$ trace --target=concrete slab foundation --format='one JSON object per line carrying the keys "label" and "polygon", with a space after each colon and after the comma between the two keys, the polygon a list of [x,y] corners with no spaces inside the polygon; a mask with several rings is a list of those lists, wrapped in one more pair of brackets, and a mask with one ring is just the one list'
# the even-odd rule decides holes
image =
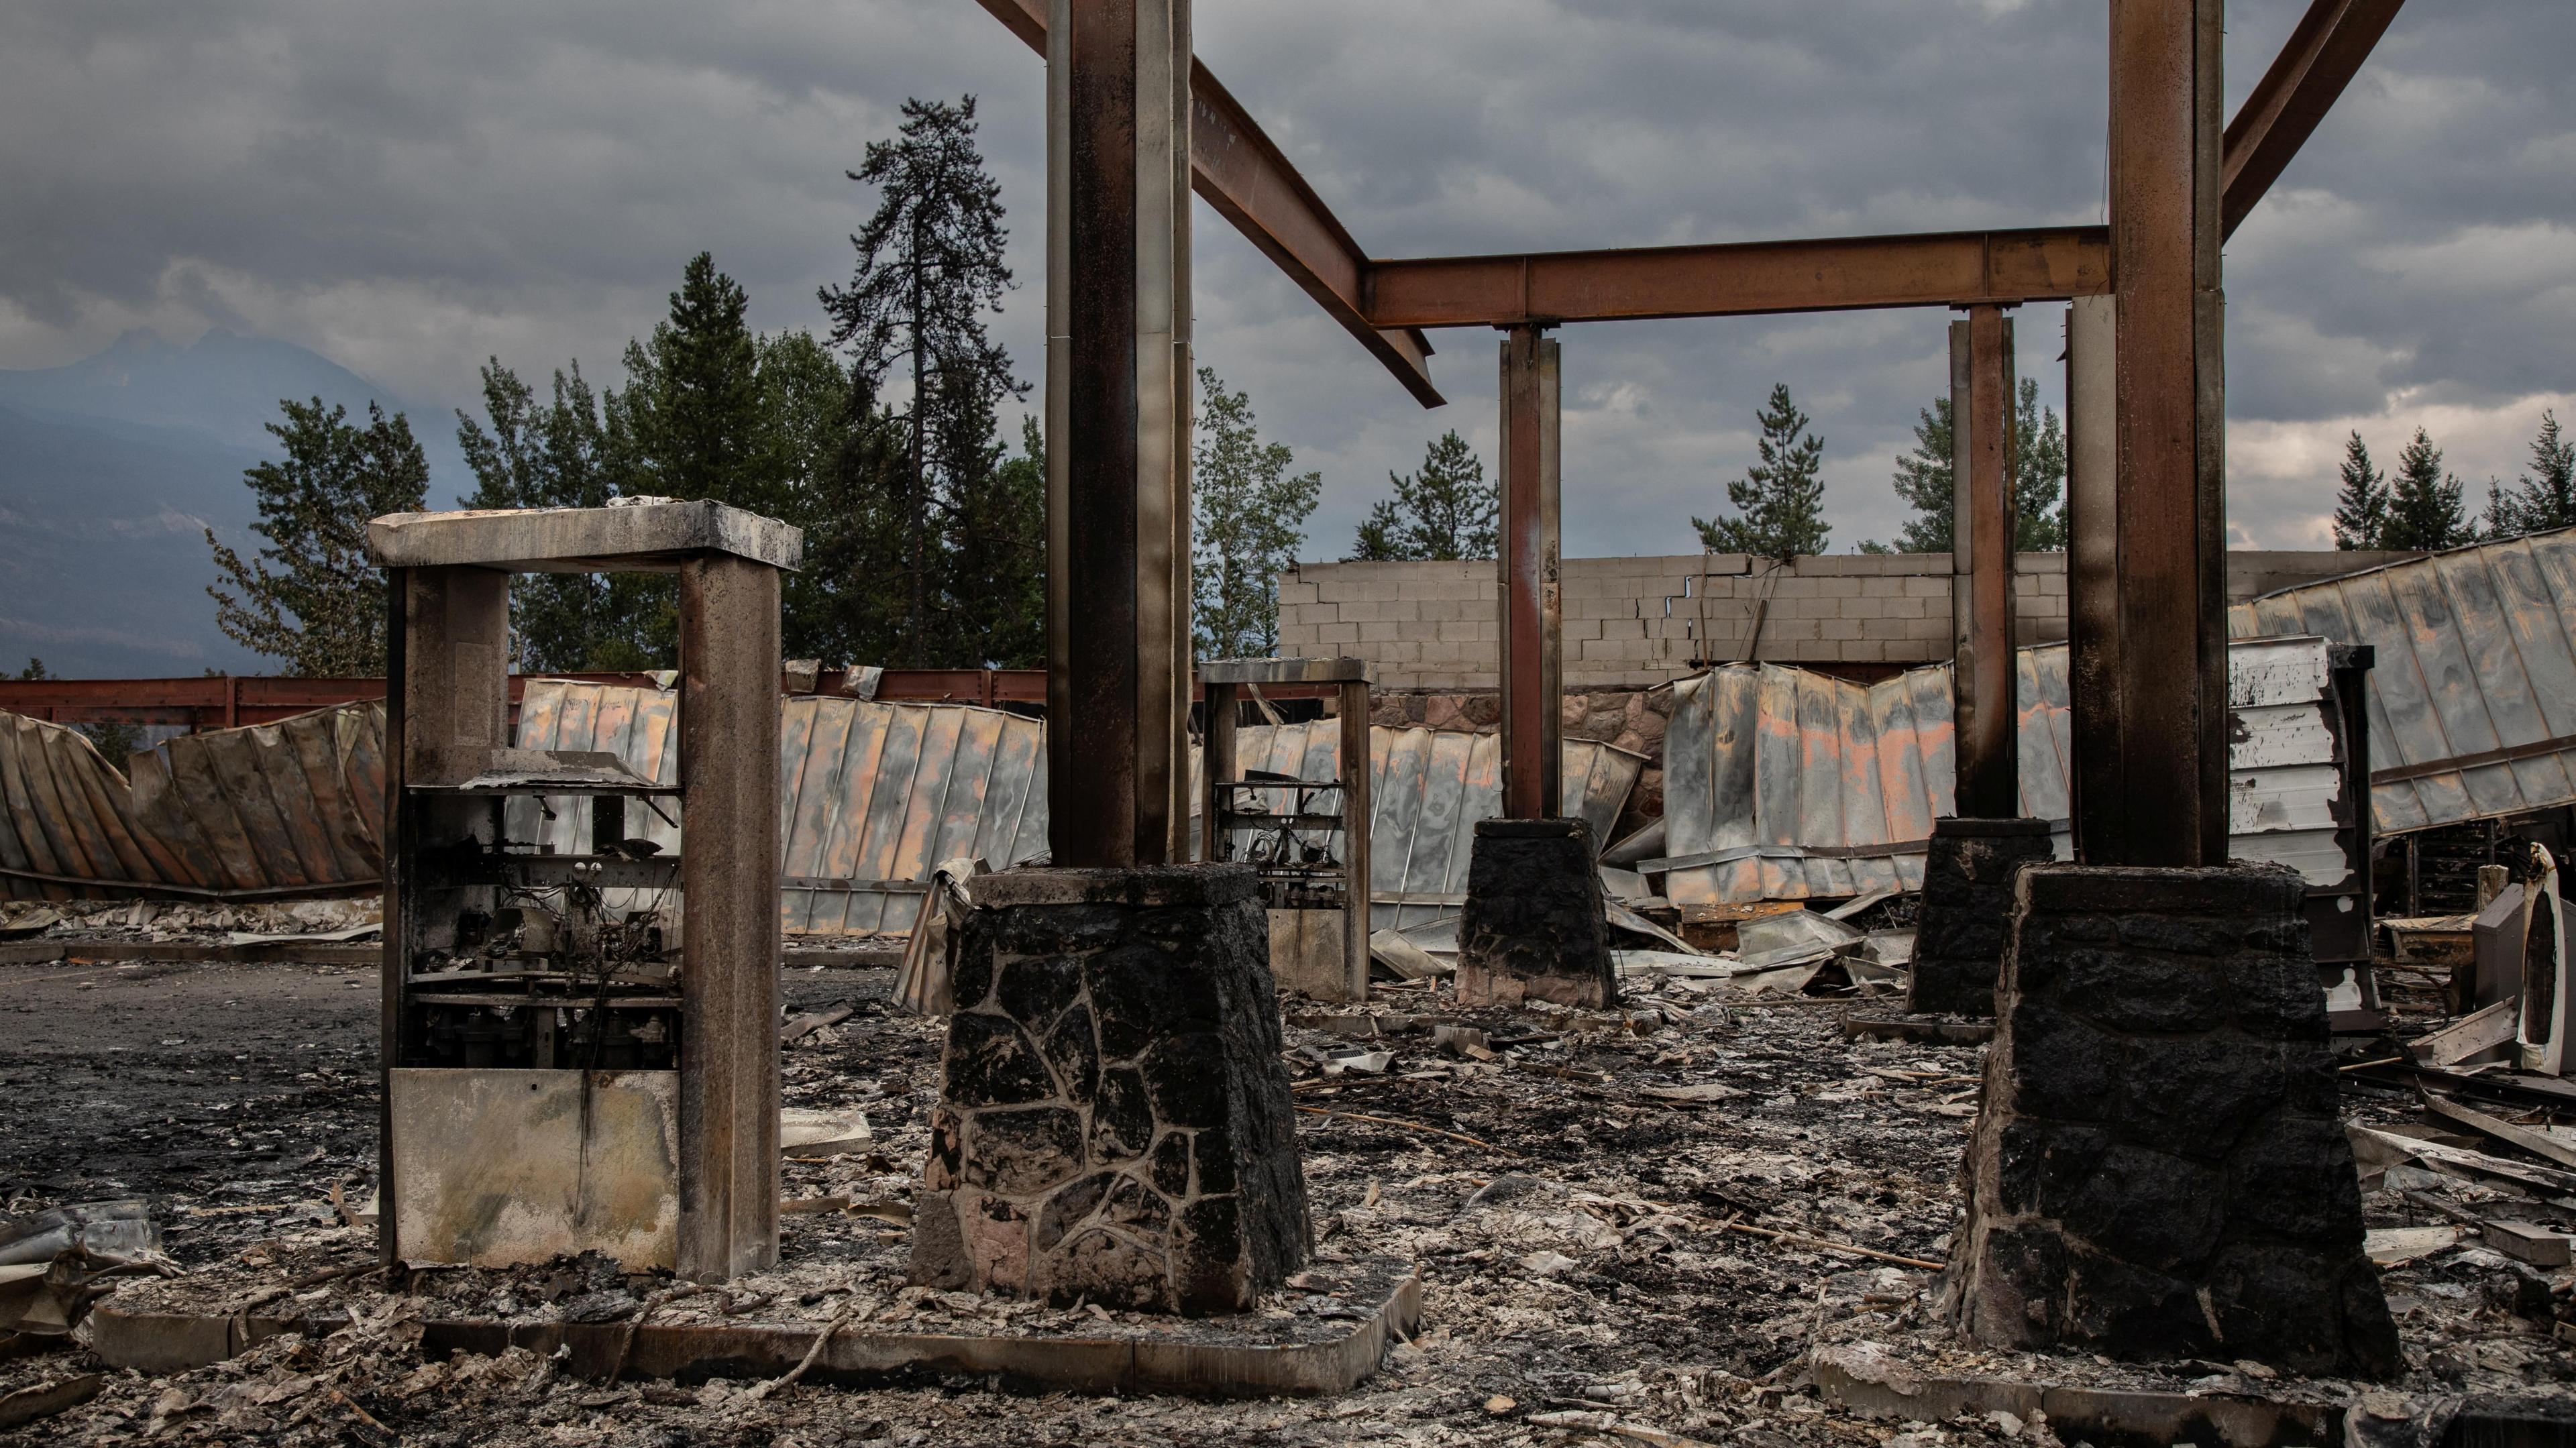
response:
{"label": "concrete slab foundation", "polygon": [[1588,822],[1582,819],[1496,819],[1478,821],[1461,924],[1456,990],[1460,1006],[1514,1006],[1530,998],[1595,1010],[1616,1002],[1616,977],[1609,951],[1602,888],[1595,864],[1597,849]]}
{"label": "concrete slab foundation", "polygon": [[2300,876],[2283,868],[2157,869],[2046,864],[2021,869],[1980,1115],[1962,1168],[1967,1217],[1940,1286],[1954,1325],[1979,1343],[2019,1350],[2078,1349],[2129,1359],[2251,1359],[2306,1373],[2382,1376],[2400,1369],[2397,1338],[2375,1270],[2363,1255],[2361,1207],[2352,1151],[2338,1116],[2339,1085],[2308,945]]}
{"label": "concrete slab foundation", "polygon": [[2051,827],[2044,819],[1936,818],[1926,861],[1924,900],[1918,922],[1908,1007],[1915,1013],[1943,1012],[1985,1017],[1995,1013],[1995,991],[2012,906],[2011,877],[2015,868],[2052,859]]}
{"label": "concrete slab foundation", "polygon": [[955,997],[923,1191],[916,1203],[910,1274],[917,1283],[1192,1314],[1243,1311],[1305,1262],[1313,1243],[1268,953],[1268,926],[1251,866],[1025,870],[979,878],[954,967]]}

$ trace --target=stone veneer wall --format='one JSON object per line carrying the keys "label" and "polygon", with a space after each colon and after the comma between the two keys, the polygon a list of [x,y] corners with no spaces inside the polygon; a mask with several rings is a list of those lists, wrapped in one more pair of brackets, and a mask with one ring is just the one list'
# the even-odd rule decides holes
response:
{"label": "stone veneer wall", "polygon": [[1980,1112],[1962,1169],[1968,1206],[1942,1285],[1955,1325],[1980,1343],[2013,1350],[2074,1349],[2133,1359],[2251,1359],[2302,1372],[2374,1376],[2400,1368],[2395,1328],[2367,1256],[2355,1163],[2338,1111],[2340,1083],[2308,943],[2300,877],[2284,867],[2152,870],[2041,864],[2021,868]]}
{"label": "stone veneer wall", "polygon": [[1305,1262],[1312,1242],[1263,912],[1249,865],[1125,870],[1031,869],[978,878],[961,936],[931,1153],[916,1209],[910,1273],[917,1283],[1188,1314],[1243,1311]]}

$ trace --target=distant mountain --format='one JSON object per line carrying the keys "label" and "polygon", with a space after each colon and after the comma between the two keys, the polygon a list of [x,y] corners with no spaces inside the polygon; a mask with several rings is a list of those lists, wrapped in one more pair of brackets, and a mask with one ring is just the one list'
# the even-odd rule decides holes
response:
{"label": "distant mountain", "polygon": [[[270,671],[276,664],[248,654],[219,633],[205,588],[216,577],[203,533],[208,527],[246,555],[259,540],[247,530],[255,515],[242,471],[278,451],[263,425],[279,417],[279,399],[319,397],[362,417],[369,399],[405,411],[389,392],[307,348],[216,330],[183,347],[131,332],[93,357],[55,369],[0,370],[0,671],[15,674],[32,655],[61,677],[140,677]],[[431,506],[451,506],[464,475],[454,445],[453,418],[442,409],[410,418],[431,462]]]}

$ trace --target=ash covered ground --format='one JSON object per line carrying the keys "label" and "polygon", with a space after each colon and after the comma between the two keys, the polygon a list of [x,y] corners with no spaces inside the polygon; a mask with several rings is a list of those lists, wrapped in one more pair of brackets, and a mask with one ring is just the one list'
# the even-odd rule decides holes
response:
{"label": "ash covered ground", "polygon": [[[807,1383],[761,1398],[750,1381],[611,1384],[578,1380],[526,1352],[428,1362],[416,1344],[422,1317],[623,1320],[654,1301],[654,1321],[817,1323],[837,1316],[891,1330],[1065,1331],[1080,1313],[904,1287],[902,1225],[936,1093],[937,1024],[887,1009],[891,971],[788,971],[790,1011],[851,1003],[858,1013],[786,1052],[788,1104],[864,1108],[876,1150],[786,1166],[784,1196],[824,1207],[788,1216],[782,1269],[712,1292],[655,1301],[671,1284],[577,1261],[513,1272],[372,1273],[373,1233],[344,1225],[329,1200],[365,1201],[374,1172],[375,973],[288,965],[0,966],[0,1193],[13,1211],[130,1195],[148,1199],[186,1276],[130,1288],[141,1299],[212,1310],[349,1311],[355,1325],[318,1339],[276,1338],[227,1363],[164,1379],[111,1372],[95,1400],[8,1435],[0,1445],[126,1442],[467,1445],[1200,1444],[1637,1442],[1604,1424],[1742,1445],[2057,1441],[2048,1424],[1980,1420],[1910,1426],[1857,1419],[1803,1386],[1805,1357],[1818,1343],[1878,1341],[1923,1370],[2144,1388],[2350,1397],[2360,1384],[2286,1382],[2244,1365],[2199,1362],[2160,1369],[1978,1353],[1942,1334],[1921,1294],[1928,1271],[1800,1241],[1817,1238],[1930,1262],[1945,1256],[1983,1048],[1845,1040],[1840,1019],[1886,1002],[1751,1001],[1678,983],[1633,992],[1622,1016],[1450,1011],[1443,992],[1397,991],[1372,1008],[1394,1060],[1383,1074],[1326,1076],[1294,1049],[1299,1104],[1301,1135],[1321,1254],[1330,1262],[1390,1255],[1416,1263],[1425,1284],[1421,1329],[1355,1391],[1334,1399],[1233,1402],[1027,1394],[981,1379],[863,1388]],[[2464,1245],[2387,1273],[2410,1363],[2405,1392],[2555,1392],[2571,1374],[2554,1334],[2576,1273],[2544,1274]],[[2441,1224],[2436,1206],[2576,1225],[2576,1205],[2411,1170],[2367,1200],[2372,1226]],[[1490,1062],[1444,1057],[1413,1017],[1431,1013],[1530,1041]],[[1369,1030],[1352,1015],[1291,1005],[1290,1046],[1328,1051]],[[71,1348],[0,1363],[0,1393],[100,1367]],[[2354,1114],[2386,1124],[2420,1119],[2405,1099],[2355,1090]],[[1316,1308],[1292,1290],[1268,1309],[1282,1321]]]}

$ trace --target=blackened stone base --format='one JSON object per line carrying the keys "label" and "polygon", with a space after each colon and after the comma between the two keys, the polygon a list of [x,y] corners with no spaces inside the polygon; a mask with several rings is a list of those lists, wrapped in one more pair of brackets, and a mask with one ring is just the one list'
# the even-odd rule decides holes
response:
{"label": "blackened stone base", "polygon": [[1985,1017],[1994,1015],[1996,988],[2013,901],[2010,884],[2013,871],[2024,864],[2051,860],[2054,852],[2049,822],[2037,819],[1977,819],[1941,817],[1935,820],[1926,862],[1924,898],[1917,923],[1908,1007],[1911,1012],[1943,1012]]}
{"label": "blackened stone base", "polygon": [[2039,864],[2020,870],[1981,1111],[1962,1170],[1968,1210],[1942,1284],[1954,1325],[1982,1344],[2009,1349],[2071,1348],[2133,1359],[2251,1359],[2302,1372],[2378,1376],[2399,1370],[2397,1339],[2374,1269],[2366,1258],[2354,1160],[2337,1111],[2339,1086],[2296,873],[2278,867],[2162,870]]}
{"label": "blackened stone base", "polygon": [[1213,865],[1123,870],[1029,869],[979,877],[960,937],[940,1105],[932,1115],[932,1147],[913,1227],[910,1276],[917,1283],[1194,1315],[1243,1311],[1307,1261],[1312,1239],[1267,949],[1268,925],[1250,865]]}
{"label": "blackened stone base", "polygon": [[1486,819],[1476,825],[1467,896],[1462,912],[1456,988],[1460,1005],[1516,1005],[1528,998],[1598,1009],[1616,1001],[1616,988],[1594,842],[1588,821],[1576,818],[1537,820]]}

